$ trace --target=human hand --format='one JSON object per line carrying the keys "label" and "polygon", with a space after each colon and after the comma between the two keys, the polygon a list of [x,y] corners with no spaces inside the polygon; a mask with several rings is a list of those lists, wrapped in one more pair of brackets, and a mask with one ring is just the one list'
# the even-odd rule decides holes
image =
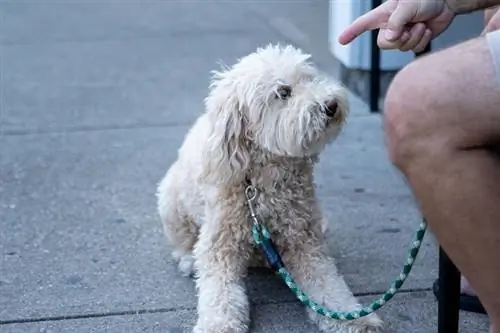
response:
{"label": "human hand", "polygon": [[383,4],[359,17],[339,36],[339,42],[344,45],[349,43],[365,32],[376,29],[380,29],[377,42],[378,46],[383,49],[398,49],[402,51],[407,51],[412,50],[416,52],[422,51],[429,42],[440,34],[449,26],[456,15],[450,8],[444,0],[387,0]]}

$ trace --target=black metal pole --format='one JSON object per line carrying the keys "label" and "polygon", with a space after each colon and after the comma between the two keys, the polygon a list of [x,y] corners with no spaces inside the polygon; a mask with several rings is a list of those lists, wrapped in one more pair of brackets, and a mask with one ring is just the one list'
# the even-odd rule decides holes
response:
{"label": "black metal pole", "polygon": [[[369,96],[370,112],[379,112],[379,108],[380,86],[381,75],[380,62],[380,54],[381,52],[377,44],[378,29],[371,30],[371,40],[370,44],[371,48],[371,52],[370,77],[370,91]],[[372,9],[373,9],[381,5],[382,1],[380,0],[372,0]]]}
{"label": "black metal pole", "polygon": [[439,283],[438,304],[438,333],[459,333],[459,313],[460,291],[460,283],[461,273],[454,264],[441,247],[439,249]]}

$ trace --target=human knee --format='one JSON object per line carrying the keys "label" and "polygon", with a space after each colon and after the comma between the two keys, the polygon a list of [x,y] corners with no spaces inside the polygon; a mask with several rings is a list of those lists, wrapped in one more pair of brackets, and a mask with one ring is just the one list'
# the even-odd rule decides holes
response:
{"label": "human knee", "polygon": [[432,89],[426,81],[426,77],[419,74],[422,70],[418,63],[412,63],[404,68],[396,75],[387,91],[384,108],[384,122],[386,142],[390,158],[394,165],[404,171],[411,165],[432,155],[439,140],[439,132],[433,131],[438,121],[437,116],[436,101],[439,97],[440,89]]}

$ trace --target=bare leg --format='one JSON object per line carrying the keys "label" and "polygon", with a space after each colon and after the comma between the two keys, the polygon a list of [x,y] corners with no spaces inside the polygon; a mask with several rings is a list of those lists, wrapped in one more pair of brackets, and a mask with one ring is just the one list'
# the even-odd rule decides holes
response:
{"label": "bare leg", "polygon": [[492,329],[492,333],[499,333],[500,317],[500,262],[497,258],[500,248],[500,161],[498,154],[489,149],[500,142],[500,91],[490,53],[485,38],[479,38],[436,53],[415,61],[400,72],[393,81],[387,95],[385,113],[387,141],[392,160],[408,179],[420,207],[437,239],[464,275],[471,283],[488,313],[492,324],[497,330]]}
{"label": "bare leg", "polygon": [[246,293],[243,279],[245,275],[251,252],[251,246],[249,237],[250,231],[246,219],[245,208],[242,204],[234,203],[229,200],[220,200],[221,204],[211,208],[200,231],[200,237],[195,246],[194,254],[197,269],[198,309],[198,320],[194,329],[194,333],[247,333],[249,322],[249,303]]}
{"label": "bare leg", "polygon": [[[348,311],[360,308],[360,305],[349,289],[342,276],[339,274],[334,260],[326,254],[325,247],[320,244],[316,245],[309,234],[306,240],[294,239],[287,247],[293,250],[287,252],[283,257],[284,263],[300,287],[311,299],[327,308],[343,311]],[[308,308],[308,314],[312,321],[316,323],[322,332],[329,333],[369,333],[382,332],[382,321],[374,314],[352,321],[347,321],[333,320],[317,314]]]}

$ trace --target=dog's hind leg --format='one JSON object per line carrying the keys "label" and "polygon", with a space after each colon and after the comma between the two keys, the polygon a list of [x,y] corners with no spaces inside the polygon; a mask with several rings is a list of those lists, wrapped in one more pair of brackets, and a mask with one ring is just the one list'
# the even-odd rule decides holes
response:
{"label": "dog's hind leg", "polygon": [[194,259],[192,251],[197,238],[198,228],[189,217],[176,216],[171,218],[163,219],[164,231],[169,242],[173,246],[172,255],[173,259],[177,261],[179,271],[185,276],[194,276]]}
{"label": "dog's hind leg", "polygon": [[172,257],[177,261],[179,270],[184,276],[193,276],[194,272],[194,266],[193,249],[199,231],[197,226],[189,215],[183,212],[175,185],[171,181],[171,177],[169,173],[160,184],[158,188],[157,196],[158,200],[158,210],[163,226],[166,237],[168,242],[172,248]]}

